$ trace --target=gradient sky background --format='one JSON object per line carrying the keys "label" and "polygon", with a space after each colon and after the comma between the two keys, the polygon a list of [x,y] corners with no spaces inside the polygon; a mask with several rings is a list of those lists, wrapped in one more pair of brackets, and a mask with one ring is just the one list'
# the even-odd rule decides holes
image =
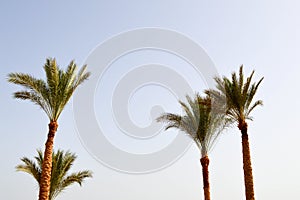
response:
{"label": "gradient sky background", "polygon": [[[14,1],[0,2],[0,47],[1,65],[0,69],[1,135],[0,149],[1,163],[0,199],[37,199],[37,185],[30,175],[15,171],[14,167],[19,163],[22,156],[32,157],[36,154],[35,149],[43,146],[46,137],[48,120],[45,114],[31,103],[13,100],[11,94],[21,88],[7,83],[6,77],[9,72],[26,72],[38,77],[44,77],[42,67],[47,57],[55,57],[62,68],[73,59],[81,66],[89,54],[97,45],[114,35],[132,29],[146,27],[156,27],[165,28],[180,32],[197,42],[207,53],[215,63],[218,73],[227,76],[244,63],[246,74],[256,69],[255,80],[263,76],[265,77],[256,98],[264,100],[264,106],[253,111],[254,121],[249,123],[249,129],[256,197],[260,199],[280,200],[285,199],[300,199],[300,183],[299,138],[298,129],[300,108],[297,102],[300,97],[298,93],[300,66],[299,54],[300,50],[300,3],[296,1],[258,1],[244,2],[231,0],[227,1],[157,1],[72,1]],[[61,200],[66,199],[115,200],[119,199],[136,200],[171,199],[175,200],[188,199],[192,200],[201,199],[203,195],[201,170],[199,160],[199,153],[196,147],[192,146],[181,159],[171,166],[155,173],[136,175],[120,173],[103,166],[88,153],[81,143],[76,131],[71,101],[64,111],[59,121],[60,126],[55,141],[55,148],[69,149],[77,154],[78,158],[73,169],[91,169],[94,173],[94,178],[86,181],[81,189],[76,184],[56,199]],[[236,127],[225,132],[219,142],[211,153],[210,177],[212,199],[221,200],[237,200],[244,199],[244,191],[241,152],[241,139]],[[173,101],[175,108],[178,102]]]}

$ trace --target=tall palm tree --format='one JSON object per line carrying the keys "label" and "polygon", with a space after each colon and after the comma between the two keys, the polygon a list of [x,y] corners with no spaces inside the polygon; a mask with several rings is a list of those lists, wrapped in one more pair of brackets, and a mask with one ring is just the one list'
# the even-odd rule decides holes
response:
{"label": "tall palm tree", "polygon": [[[61,150],[56,151],[58,152],[53,152],[52,168],[51,179],[51,184],[50,189],[49,200],[54,200],[57,196],[59,194],[63,191],[68,187],[74,183],[78,183],[81,186],[85,178],[92,178],[92,172],[87,170],[72,173],[68,175],[68,172],[73,164],[77,156],[69,151],[65,152]],[[35,161],[30,159],[26,157],[21,158],[22,164],[16,166],[17,171],[22,171],[32,175],[39,185],[41,184],[41,180],[42,164],[44,159],[43,154],[41,150],[37,150],[38,156],[34,157]]]}
{"label": "tall palm tree", "polygon": [[58,125],[58,119],[65,106],[69,100],[76,88],[89,77],[90,73],[86,71],[86,65],[81,68],[76,75],[77,65],[72,60],[65,71],[59,68],[54,58],[48,58],[44,66],[44,70],[46,74],[46,81],[34,77],[28,74],[20,73],[10,73],[8,76],[8,81],[15,84],[23,86],[25,90],[13,93],[15,98],[24,100],[28,100],[41,107],[47,115],[50,121],[49,126],[48,124],[49,130],[45,146],[44,157],[41,176],[39,195],[39,200],[48,200],[50,185],[52,162],[52,155],[54,138]]}
{"label": "tall palm tree", "polygon": [[208,168],[209,164],[209,159],[208,155],[209,151],[212,147],[218,137],[227,124],[222,113],[218,112],[214,112],[210,96],[202,97],[197,93],[193,99],[186,95],[188,104],[183,103],[185,102],[179,101],[184,111],[184,115],[173,114],[171,113],[165,113],[160,116],[157,120],[159,122],[163,122],[167,123],[165,129],[166,130],[170,128],[176,128],[184,132],[188,135],[194,140],[198,147],[201,153],[201,157],[200,162],[202,166],[203,181],[203,185],[204,193],[205,200],[210,200],[210,195],[209,172]]}
{"label": "tall palm tree", "polygon": [[231,81],[225,77],[220,78],[218,77],[215,78],[216,84],[216,90],[210,89],[205,92],[218,102],[224,102],[226,105],[226,116],[233,121],[237,122],[237,126],[241,132],[242,140],[243,165],[246,197],[246,200],[254,200],[254,188],[251,161],[249,142],[247,130],[248,130],[248,126],[246,120],[252,120],[250,113],[258,106],[263,104],[261,100],[253,101],[253,99],[263,78],[262,78],[256,83],[252,83],[252,78],[254,74],[253,70],[251,74],[245,81],[243,71],[243,66],[241,66],[239,70],[239,75],[232,73]]}

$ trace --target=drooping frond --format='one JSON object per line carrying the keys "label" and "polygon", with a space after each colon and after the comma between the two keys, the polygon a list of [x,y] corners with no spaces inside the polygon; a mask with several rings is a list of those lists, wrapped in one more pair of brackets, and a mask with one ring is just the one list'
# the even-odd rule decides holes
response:
{"label": "drooping frond", "polygon": [[82,171],[75,173],[73,173],[68,176],[64,178],[59,186],[59,189],[54,192],[56,193],[53,193],[53,197],[55,197],[60,193],[66,189],[68,187],[74,183],[78,183],[81,186],[85,178],[90,178],[92,177],[92,173],[90,171],[84,170],[86,171]]}
{"label": "drooping frond", "polygon": [[250,115],[254,108],[255,108],[259,105],[263,105],[261,99],[253,103],[253,99],[261,82],[262,82],[263,78],[260,79],[258,83],[252,83],[252,79],[254,74],[254,70],[250,75],[245,81],[243,71],[243,66],[241,66],[239,70],[239,74],[232,73],[231,80],[224,76],[223,78],[216,77],[215,79],[216,85],[216,89],[210,89],[205,92],[208,94],[217,102],[225,102],[226,113],[229,118],[234,121],[239,122],[244,121],[247,119],[253,119]]}
{"label": "drooping frond", "polygon": [[55,59],[50,58],[45,61],[44,70],[46,74],[46,81],[39,79],[37,79],[30,75],[21,73],[12,73],[8,75],[8,81],[15,84],[23,86],[26,89],[23,91],[15,92],[13,97],[24,100],[29,100],[38,105],[43,109],[51,121],[56,121],[59,117],[62,111],[67,103],[71,97],[76,88],[87,79],[90,75],[90,73],[85,71],[87,67],[85,64],[79,71],[76,75],[77,67],[74,61],[72,60],[65,71],[59,68],[57,64]]}
{"label": "drooping frond", "polygon": [[23,86],[26,90],[25,91],[15,92],[13,97],[24,100],[29,100],[38,105],[44,110],[49,118],[50,118],[51,114],[51,106],[50,108],[48,101],[47,103],[47,99],[49,99],[49,91],[48,91],[46,83],[42,80],[41,79],[37,79],[30,75],[22,73],[10,73],[8,76],[8,80],[9,82]]}
{"label": "drooping frond", "polygon": [[180,115],[169,113],[165,113],[160,116],[157,120],[158,122],[162,122],[166,124],[165,127],[166,130],[170,128],[176,128],[184,132],[190,136],[194,140],[201,151],[202,156],[206,156],[215,143],[217,138],[221,132],[227,125],[226,121],[224,117],[224,113],[219,112],[221,109],[213,109],[212,99],[208,95],[204,98],[197,93],[194,98],[187,96],[186,97],[188,104],[186,104],[179,100],[179,102],[183,109],[184,115]]}
{"label": "drooping frond", "polygon": [[22,171],[27,173],[33,176],[35,180],[36,180],[38,184],[40,179],[41,173],[41,167],[33,161],[25,157],[24,156],[21,160],[24,164],[17,165],[16,168],[17,171]]}
{"label": "drooping frond", "polygon": [[41,167],[43,162],[43,153],[41,149],[38,149],[37,151],[38,155],[34,157],[37,162],[37,165]]}
{"label": "drooping frond", "polygon": [[[76,158],[76,155],[68,151],[66,152],[59,150],[53,153],[51,181],[49,200],[53,200],[58,194],[68,187],[74,183],[79,183],[80,187],[85,178],[89,178],[92,177],[92,172],[87,170],[77,172],[67,175],[74,162]],[[43,154],[41,150],[38,150],[38,156],[35,157],[35,162],[25,157],[20,160],[25,164],[19,165],[15,168],[18,169],[16,170],[25,172],[33,176],[38,183],[40,183],[40,179],[43,159]]]}

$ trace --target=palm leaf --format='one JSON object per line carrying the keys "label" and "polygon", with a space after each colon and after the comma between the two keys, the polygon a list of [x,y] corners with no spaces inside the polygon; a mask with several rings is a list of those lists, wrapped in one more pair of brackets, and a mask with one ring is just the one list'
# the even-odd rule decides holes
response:
{"label": "palm leaf", "polygon": [[17,171],[22,171],[27,173],[33,176],[35,180],[39,183],[41,172],[41,167],[38,165],[33,161],[25,157],[24,157],[22,158],[21,159],[21,160],[24,164],[17,165],[16,168]]}

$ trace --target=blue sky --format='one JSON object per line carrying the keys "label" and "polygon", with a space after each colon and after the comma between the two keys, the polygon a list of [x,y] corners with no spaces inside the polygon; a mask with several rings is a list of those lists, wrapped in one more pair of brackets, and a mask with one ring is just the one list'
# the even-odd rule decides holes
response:
{"label": "blue sky", "polygon": [[[0,199],[34,199],[37,195],[37,185],[29,175],[14,171],[14,167],[20,163],[19,158],[23,156],[34,157],[36,148],[43,147],[47,131],[48,118],[40,109],[28,102],[23,102],[12,99],[12,93],[21,88],[7,83],[6,77],[9,72],[26,72],[38,77],[44,77],[42,67],[47,57],[55,57],[62,68],[73,59],[82,66],[90,54],[97,46],[113,36],[125,31],[147,27],[154,27],[176,31],[190,38],[203,48],[214,63],[219,74],[228,76],[243,64],[247,75],[255,68],[255,80],[265,77],[256,98],[264,100],[264,106],[253,111],[254,121],[249,123],[249,131],[256,195],[257,199],[270,199],[275,200],[300,198],[299,168],[300,168],[297,125],[300,121],[297,89],[299,78],[300,27],[299,12],[300,4],[296,1],[258,1],[244,2],[231,0],[226,2],[216,1],[134,1],[55,1],[0,2],[0,19],[1,31],[0,44],[1,65],[0,70],[1,132],[2,136],[0,150],[3,161],[1,165]],[[59,120],[59,129],[55,139],[55,148],[69,149],[79,155],[73,170],[86,169],[94,170],[94,178],[86,181],[83,187],[73,186],[56,199],[72,199],[77,200],[85,198],[94,199],[124,199],[133,200],[142,198],[146,200],[159,199],[201,199],[203,194],[199,152],[195,146],[191,146],[185,154],[172,165],[154,173],[136,175],[115,171],[101,164],[84,147],[77,132],[73,114],[72,100],[70,101]],[[243,176],[241,154],[241,139],[236,127],[224,133],[211,153],[210,175],[212,199],[227,200],[244,199]],[[150,109],[146,110],[138,100],[144,100],[143,95],[134,97],[137,107],[131,105],[132,117],[136,117],[136,123],[148,123],[151,118]],[[171,102],[164,102],[160,104],[169,104],[168,111],[175,112],[178,105],[176,99]],[[170,136],[159,136],[166,142],[173,140],[175,132],[170,132]],[[190,80],[194,90],[198,90],[196,78],[191,75]],[[106,87],[103,82],[95,93],[96,98],[101,99],[101,87]],[[174,70],[184,73],[194,73],[174,65]],[[140,63],[149,59],[145,54],[139,54]],[[122,63],[121,58],[113,69],[117,72]],[[147,92],[151,94],[156,88],[148,88]],[[100,117],[101,105],[96,110]],[[161,54],[162,64],[166,57]],[[134,54],[129,58],[134,61]],[[155,142],[154,148],[159,148]],[[127,146],[125,140],[122,145]]]}

